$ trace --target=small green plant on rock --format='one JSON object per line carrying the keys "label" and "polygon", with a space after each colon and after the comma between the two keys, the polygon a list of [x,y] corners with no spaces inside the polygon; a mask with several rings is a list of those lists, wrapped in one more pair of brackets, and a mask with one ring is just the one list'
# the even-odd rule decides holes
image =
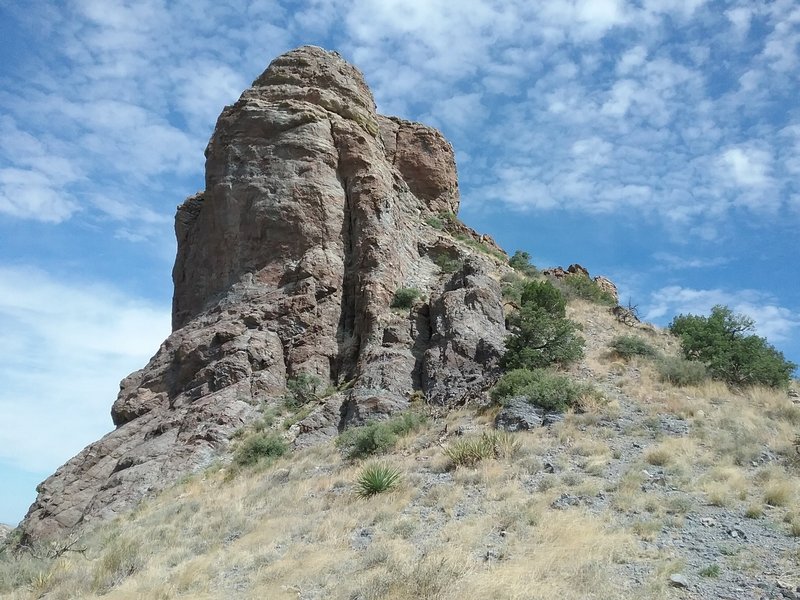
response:
{"label": "small green plant on rock", "polygon": [[699,573],[702,577],[713,578],[718,577],[720,573],[720,569],[719,565],[715,564],[711,564],[701,569]]}
{"label": "small green plant on rock", "polygon": [[286,384],[286,391],[284,395],[284,404],[289,408],[295,410],[319,398],[318,393],[322,383],[321,379],[317,376],[309,373],[300,373],[296,376],[288,380]]}
{"label": "small green plant on rock", "polygon": [[401,479],[401,474],[399,470],[385,463],[374,463],[365,466],[360,473],[356,482],[357,492],[358,496],[364,498],[368,498],[380,493],[391,490],[397,486]]}
{"label": "small green plant on rock", "polygon": [[499,260],[506,261],[507,259],[504,253],[491,247],[487,244],[481,241],[475,239],[467,234],[457,233],[453,237],[467,246],[473,249]]}
{"label": "small green plant on rock", "polygon": [[440,269],[442,273],[449,274],[456,272],[463,267],[463,262],[456,258],[451,257],[446,253],[438,253],[433,257],[433,261]]}
{"label": "small green plant on rock", "polygon": [[442,219],[437,216],[430,216],[425,219],[425,223],[431,227],[438,230],[442,230],[445,228],[445,224]]}
{"label": "small green plant on rock", "polygon": [[411,308],[414,304],[422,295],[419,289],[412,287],[400,287],[395,293],[391,304],[391,308],[396,308],[407,309]]}
{"label": "small green plant on rock", "polygon": [[457,222],[457,218],[456,215],[450,212],[440,212],[435,215],[431,215],[425,218],[425,223],[431,227],[438,230],[446,230],[451,225]]}

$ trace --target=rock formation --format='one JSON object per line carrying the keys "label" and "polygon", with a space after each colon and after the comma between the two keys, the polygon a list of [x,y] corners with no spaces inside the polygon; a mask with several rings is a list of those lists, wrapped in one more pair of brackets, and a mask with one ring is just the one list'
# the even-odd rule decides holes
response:
{"label": "rock formation", "polygon": [[565,270],[561,267],[557,267],[541,271],[545,275],[557,279],[562,279],[571,276],[584,277],[592,281],[603,291],[610,295],[616,303],[620,300],[616,285],[609,279],[603,276],[597,276],[591,278],[588,270],[580,264],[572,264]]}
{"label": "rock formation", "polygon": [[[257,418],[261,406],[280,402],[288,379],[303,373],[315,374],[324,382],[347,390],[330,395],[289,432],[299,446],[334,434],[348,424],[382,416],[407,407],[411,396],[423,394],[429,402],[448,405],[479,397],[495,375],[505,333],[501,290],[495,278],[497,246],[453,219],[460,202],[452,147],[438,132],[426,126],[376,114],[373,98],[360,72],[335,53],[304,46],[277,58],[234,105],[224,108],[206,151],[206,188],[179,206],[175,224],[178,248],[174,270],[173,331],[146,366],[124,379],[111,413],[116,429],[82,451],[39,486],[39,495],[22,524],[24,535],[41,538],[125,511],[146,496],[226,455],[232,434]],[[402,287],[419,289],[421,297],[410,309],[391,309],[394,293]]]}
{"label": "rock formation", "polygon": [[12,530],[10,526],[0,523],[0,544],[2,544],[8,536]]}

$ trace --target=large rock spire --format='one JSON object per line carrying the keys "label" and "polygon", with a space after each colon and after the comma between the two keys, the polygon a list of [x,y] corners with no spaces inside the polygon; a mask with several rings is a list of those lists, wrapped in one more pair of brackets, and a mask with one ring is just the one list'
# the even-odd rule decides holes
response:
{"label": "large rock spire", "polygon": [[[279,402],[288,378],[308,372],[331,384],[349,383],[347,391],[332,395],[289,432],[297,445],[335,434],[344,424],[404,409],[413,393],[422,393],[429,401],[447,405],[480,394],[492,377],[505,333],[499,284],[490,275],[494,259],[455,240],[480,238],[451,217],[458,211],[458,189],[453,149],[439,132],[419,124],[378,115],[362,74],[337,54],[307,45],[277,58],[234,105],[224,108],[206,151],[206,188],[178,207],[175,228],[179,247],[174,268],[173,331],[145,368],[125,378],[111,412],[116,429],[66,463],[40,486],[40,493],[22,525],[28,536],[45,536],[126,510],[142,497],[225,455],[232,433],[256,418],[259,406]],[[401,287],[418,287],[424,298],[408,311],[389,308],[395,291]]]}

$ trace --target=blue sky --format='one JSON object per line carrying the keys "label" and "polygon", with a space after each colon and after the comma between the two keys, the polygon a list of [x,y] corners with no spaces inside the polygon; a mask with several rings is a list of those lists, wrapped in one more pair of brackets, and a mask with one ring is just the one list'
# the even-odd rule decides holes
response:
{"label": "blue sky", "polygon": [[610,276],[647,319],[663,325],[680,312],[704,313],[720,302],[755,318],[759,331],[795,362],[800,362],[800,297],[797,232],[800,225],[800,47],[800,7],[794,0],[719,2],[700,0],[461,0],[250,1],[85,0],[28,3],[0,0],[0,380],[0,521],[16,524],[35,495],[33,486],[80,449],[112,428],[109,411],[122,377],[143,366],[169,332],[174,207],[203,186],[204,149],[222,106],[233,102],[277,54],[307,42],[337,50],[364,72],[381,112],[438,126],[456,148],[462,192],[462,219],[509,250],[526,249],[539,267],[580,262],[594,274]]}

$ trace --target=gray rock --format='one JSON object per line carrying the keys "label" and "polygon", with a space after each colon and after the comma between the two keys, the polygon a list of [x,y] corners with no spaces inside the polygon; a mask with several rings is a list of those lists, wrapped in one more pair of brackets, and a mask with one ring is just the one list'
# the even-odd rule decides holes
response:
{"label": "gray rock", "polygon": [[474,394],[488,388],[500,374],[499,360],[504,350],[504,339],[506,334],[502,295],[499,285],[488,273],[483,262],[471,257],[464,264],[461,270],[453,275],[442,293],[431,302],[430,315],[431,332],[430,345],[424,356],[422,385],[430,402],[438,404],[458,404],[475,399]]}
{"label": "gray rock", "polygon": [[4,543],[6,539],[13,529],[11,526],[4,524],[0,523],[0,546]]}
{"label": "gray rock", "polygon": [[517,431],[534,429],[542,425],[543,411],[533,405],[524,397],[515,397],[505,401],[503,406],[495,419],[495,428],[507,431]]}
{"label": "gray rock", "polygon": [[556,413],[550,412],[543,415],[542,425],[545,426],[554,425],[552,424],[558,423],[564,420],[564,413]]}
{"label": "gray rock", "polygon": [[551,507],[555,509],[561,510],[565,509],[569,507],[578,506],[581,504],[581,498],[566,493],[562,493],[558,498],[551,503]]}
{"label": "gray rock", "polygon": [[671,574],[669,578],[669,585],[673,587],[682,588],[689,588],[689,582],[685,575],[677,573],[675,574]]}

